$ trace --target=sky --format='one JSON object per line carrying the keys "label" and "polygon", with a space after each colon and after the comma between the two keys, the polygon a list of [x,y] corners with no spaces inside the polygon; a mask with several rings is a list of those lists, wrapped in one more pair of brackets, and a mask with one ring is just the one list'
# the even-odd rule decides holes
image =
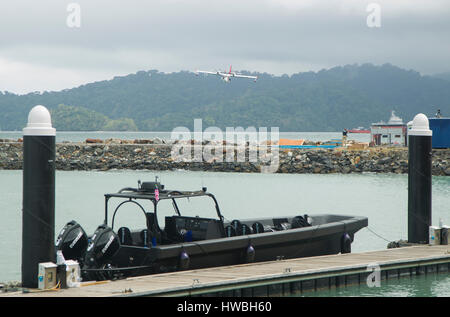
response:
{"label": "sky", "polygon": [[162,72],[229,69],[231,64],[236,71],[244,70],[278,75],[326,69],[340,65],[370,63],[379,65],[389,63],[407,69],[413,69],[427,75],[450,71],[450,1],[446,0],[207,0],[70,0],[1,0],[0,5],[0,90],[23,94],[35,91],[54,91],[74,87],[91,82],[110,79],[139,71],[156,69]]}

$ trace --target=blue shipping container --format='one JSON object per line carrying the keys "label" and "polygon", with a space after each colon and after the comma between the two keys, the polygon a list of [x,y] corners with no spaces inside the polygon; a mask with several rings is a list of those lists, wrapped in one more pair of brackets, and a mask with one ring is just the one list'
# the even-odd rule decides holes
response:
{"label": "blue shipping container", "polygon": [[429,121],[430,128],[432,131],[432,148],[450,148],[450,118],[430,118]]}

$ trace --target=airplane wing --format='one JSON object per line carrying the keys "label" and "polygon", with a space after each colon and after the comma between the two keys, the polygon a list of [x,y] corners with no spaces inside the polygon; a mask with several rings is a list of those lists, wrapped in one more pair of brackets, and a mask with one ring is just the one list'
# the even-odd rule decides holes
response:
{"label": "airplane wing", "polygon": [[233,77],[241,78],[245,78],[254,79],[255,81],[257,80],[257,76],[252,76],[237,74],[236,73]]}
{"label": "airplane wing", "polygon": [[211,74],[215,75],[219,74],[219,72],[215,72],[207,71],[198,70],[194,73],[198,74],[200,73],[207,74]]}

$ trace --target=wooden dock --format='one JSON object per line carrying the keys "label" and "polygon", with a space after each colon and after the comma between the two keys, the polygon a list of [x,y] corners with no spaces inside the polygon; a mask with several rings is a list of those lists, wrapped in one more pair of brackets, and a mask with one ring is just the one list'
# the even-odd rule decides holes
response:
{"label": "wooden dock", "polygon": [[0,293],[0,297],[10,296],[81,297],[142,296],[287,296],[300,295],[305,292],[357,284],[366,284],[368,275],[373,273],[372,267],[378,267],[380,272],[381,280],[425,274],[444,273],[450,274],[450,246],[446,245],[438,246],[431,246],[423,245],[360,253],[342,254],[238,265],[151,275],[115,281],[98,283],[75,288],[47,291],[12,292]]}

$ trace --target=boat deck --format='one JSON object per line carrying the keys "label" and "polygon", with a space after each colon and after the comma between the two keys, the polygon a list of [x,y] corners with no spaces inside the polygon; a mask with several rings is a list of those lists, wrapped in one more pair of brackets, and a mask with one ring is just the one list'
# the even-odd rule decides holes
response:
{"label": "boat deck", "polygon": [[313,290],[360,283],[366,283],[367,276],[373,272],[369,268],[375,264],[379,267],[382,280],[392,278],[425,274],[450,272],[450,245],[433,246],[423,245],[360,253],[342,254],[274,261],[177,272],[151,275],[131,278],[122,280],[91,283],[83,283],[82,287],[49,291],[30,290],[29,292],[13,292],[1,293],[0,297],[13,296],[40,297],[38,296],[71,297],[148,296],[277,296],[287,296]]}

